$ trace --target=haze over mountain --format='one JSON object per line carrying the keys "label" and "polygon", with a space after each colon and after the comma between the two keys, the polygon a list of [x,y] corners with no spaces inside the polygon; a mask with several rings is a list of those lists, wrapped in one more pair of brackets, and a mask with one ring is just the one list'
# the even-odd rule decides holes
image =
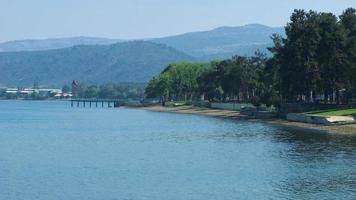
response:
{"label": "haze over mountain", "polygon": [[[195,32],[161,38],[145,39],[145,40],[157,43],[165,44],[192,56],[199,58],[203,60],[222,59],[230,57],[234,55],[252,55],[258,49],[267,53],[266,47],[271,46],[272,42],[270,38],[274,33],[284,35],[284,29],[281,27],[274,28],[258,24],[250,24],[250,25],[231,27],[222,27],[207,31]],[[125,41],[120,39],[95,38],[93,37],[74,37],[72,38],[63,38],[39,40],[23,40],[0,43],[0,52],[15,51],[24,51],[45,50],[56,49],[80,45],[112,44],[118,42]]]}
{"label": "haze over mountain", "polygon": [[31,86],[35,81],[42,85],[60,86],[74,79],[87,83],[128,82],[145,82],[157,74],[170,63],[184,61],[197,61],[204,62],[216,59],[224,59],[236,55],[252,55],[257,50],[266,51],[266,47],[272,46],[271,36],[275,33],[283,35],[283,28],[273,28],[263,25],[253,24],[239,27],[222,27],[209,31],[196,32],[162,38],[150,39],[143,41],[121,42],[124,40],[114,39],[82,37],[39,40],[28,40],[0,43],[0,51],[7,51],[0,53],[0,85],[13,86]]}
{"label": "haze over mountain", "polygon": [[248,25],[235,27],[222,27],[207,31],[188,33],[180,35],[162,38],[154,39],[152,41],[165,44],[171,46],[188,54],[205,60],[218,59],[223,59],[228,58],[234,55],[253,55],[256,50],[260,50],[264,52],[268,52],[266,48],[272,45],[271,36],[275,33],[282,35],[284,35],[284,28],[280,27],[274,28],[258,24],[252,24]]}
{"label": "haze over mountain", "polygon": [[112,44],[123,41],[124,40],[116,39],[112,39],[92,37],[72,37],[70,38],[58,38],[38,40],[19,40],[0,43],[0,52],[26,51],[31,51],[48,50],[57,49],[75,46],[78,45],[107,45]]}
{"label": "haze over mountain", "polygon": [[39,85],[46,86],[54,86],[59,87],[65,84],[69,84],[71,80],[79,80],[79,82],[89,84],[95,84],[115,82],[146,82],[155,75],[160,73],[169,63],[174,63],[180,61],[194,61],[194,58],[165,45],[142,41],[135,41],[131,42],[124,42],[111,45],[76,46],[68,48],[54,50],[40,51],[16,52],[4,52],[0,53],[0,85],[13,86],[11,87],[24,86],[32,86],[36,81]]}

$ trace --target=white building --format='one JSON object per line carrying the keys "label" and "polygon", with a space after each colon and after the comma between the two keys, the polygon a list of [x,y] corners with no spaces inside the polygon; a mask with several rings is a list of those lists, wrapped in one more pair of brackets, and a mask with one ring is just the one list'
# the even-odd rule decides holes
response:
{"label": "white building", "polygon": [[20,94],[29,95],[30,95],[36,92],[36,90],[34,89],[24,88],[26,89],[20,90]]}
{"label": "white building", "polygon": [[7,94],[11,94],[9,93],[14,94],[18,93],[18,88],[7,88],[6,91]]}
{"label": "white building", "polygon": [[15,88],[7,88],[5,92],[5,93],[10,94],[10,93],[13,94],[32,95],[30,94],[36,93],[42,95],[53,95],[53,96],[57,94],[62,94],[62,90],[60,89],[41,89],[25,88],[21,89]]}

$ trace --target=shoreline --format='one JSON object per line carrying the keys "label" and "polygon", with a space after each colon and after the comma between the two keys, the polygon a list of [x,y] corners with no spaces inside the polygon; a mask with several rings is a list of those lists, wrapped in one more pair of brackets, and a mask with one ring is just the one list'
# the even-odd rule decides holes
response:
{"label": "shoreline", "polygon": [[213,117],[229,119],[236,120],[244,120],[254,122],[259,122],[296,129],[306,130],[310,131],[317,132],[332,134],[356,134],[356,124],[338,125],[325,125],[311,124],[298,122],[294,122],[276,118],[270,119],[263,119],[250,117],[245,115],[241,115],[239,111],[223,110],[217,109],[203,108],[191,106],[167,107],[163,107],[159,105],[143,107],[141,109],[154,112],[162,112],[175,113],[186,114],[199,115]]}

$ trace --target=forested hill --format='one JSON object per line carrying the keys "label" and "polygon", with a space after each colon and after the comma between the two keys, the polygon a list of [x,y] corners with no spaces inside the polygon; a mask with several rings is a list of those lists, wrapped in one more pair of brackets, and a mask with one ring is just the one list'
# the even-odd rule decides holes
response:
{"label": "forested hill", "polygon": [[35,82],[44,86],[61,86],[68,83],[74,79],[87,84],[91,84],[115,82],[146,82],[165,68],[168,64],[183,61],[194,61],[194,58],[165,45],[141,41],[117,43],[112,45],[102,45],[76,46],[68,48],[54,50],[22,52],[6,52],[0,53],[0,85],[13,86],[32,86]]}
{"label": "forested hill", "polygon": [[190,33],[174,36],[143,41],[122,42],[122,40],[114,40],[102,38],[90,38],[86,37],[38,40],[29,40],[0,43],[0,86],[32,86],[36,81],[39,85],[48,86],[61,86],[71,80],[75,79],[88,84],[115,82],[146,82],[154,76],[158,75],[160,71],[170,63],[185,61],[198,61],[202,62],[219,59],[227,59],[234,55],[253,55],[257,49],[267,52],[266,47],[273,46],[271,36],[275,33],[284,35],[283,28],[273,28],[256,24],[237,27],[222,27],[209,31]]}
{"label": "forested hill", "polygon": [[235,55],[246,56],[252,56],[256,50],[260,50],[263,52],[268,53],[267,48],[273,46],[273,42],[271,36],[276,33],[283,36],[285,35],[283,27],[271,27],[259,24],[249,24],[249,25],[234,27],[222,27],[214,29],[210,31],[195,32],[162,38],[154,39],[152,41],[168,45],[173,47],[190,55],[200,58],[200,60],[205,60],[209,61],[215,59],[225,59]]}

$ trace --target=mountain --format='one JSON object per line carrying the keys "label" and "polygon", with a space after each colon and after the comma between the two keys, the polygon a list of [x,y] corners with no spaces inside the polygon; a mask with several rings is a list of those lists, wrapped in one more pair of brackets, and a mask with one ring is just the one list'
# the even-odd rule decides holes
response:
{"label": "mountain", "polygon": [[228,58],[234,55],[252,55],[258,49],[262,51],[267,52],[266,48],[273,45],[272,43],[271,36],[275,33],[284,35],[284,28],[280,27],[274,28],[258,24],[251,24],[249,25],[234,27],[222,27],[214,29],[210,31],[195,32],[162,38],[152,39],[151,41],[168,45],[173,47],[192,56],[198,57],[202,60],[223,59]]}
{"label": "mountain", "polygon": [[194,58],[165,45],[144,41],[134,41],[130,42],[125,42],[108,45],[100,45],[78,46],[54,50],[38,51],[8,52],[0,52],[0,85],[13,86],[32,86],[36,81],[39,85],[46,86],[60,86],[70,83],[71,80],[78,80],[83,83],[90,84],[114,82],[146,82],[154,76],[158,74],[170,63],[181,61],[194,61]]}
{"label": "mountain", "polygon": [[145,82],[161,71],[167,64],[182,61],[197,61],[204,62],[217,59],[225,59],[235,55],[252,55],[257,49],[267,52],[266,47],[273,45],[270,37],[275,33],[284,35],[284,29],[279,27],[275,28],[257,24],[235,27],[221,27],[208,31],[196,32],[162,38],[150,39],[143,41],[126,41],[115,39],[84,37],[65,38],[41,40],[28,40],[0,43],[0,85],[13,86],[30,86],[37,82],[41,85],[48,86],[61,86],[74,79],[88,84],[114,82]]}
{"label": "mountain", "polygon": [[[172,47],[187,54],[198,58],[202,61],[209,61],[215,59],[223,59],[228,58],[234,55],[245,55],[250,56],[258,49],[264,52],[267,52],[267,47],[272,46],[272,41],[270,37],[275,33],[284,35],[284,28],[280,27],[270,27],[258,24],[249,24],[249,25],[233,27],[221,27],[209,31],[193,32],[174,36],[150,39],[145,40],[167,45]],[[64,48],[79,45],[98,45],[111,44],[124,41],[119,39],[94,38],[92,37],[75,37],[73,38],[47,39],[45,40],[31,40],[13,41],[2,43],[0,43],[0,52],[11,51],[25,51],[44,50]]]}
{"label": "mountain", "polygon": [[102,38],[90,37],[72,37],[70,38],[58,38],[54,39],[34,40],[19,40],[0,43],[0,52],[26,51],[35,51],[46,50],[57,49],[75,46],[78,45],[106,45],[124,41],[125,40],[113,39]]}

